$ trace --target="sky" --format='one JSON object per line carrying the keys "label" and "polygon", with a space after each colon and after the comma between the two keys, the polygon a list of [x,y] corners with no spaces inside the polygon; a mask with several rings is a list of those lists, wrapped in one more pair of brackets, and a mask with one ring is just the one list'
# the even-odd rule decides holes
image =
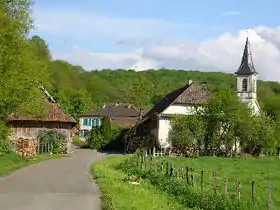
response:
{"label": "sky", "polygon": [[253,60],[256,69],[260,75],[260,79],[267,80],[280,81],[280,15],[279,11],[280,1],[274,0],[261,1],[245,0],[197,0],[193,1],[187,0],[81,0],[61,0],[57,1],[43,0],[35,0],[32,10],[32,17],[34,21],[35,28],[30,35],[40,35],[48,44],[54,59],[63,59],[75,65],[79,65],[88,70],[109,68],[114,69],[134,69],[138,71],[149,69],[165,68],[208,71],[218,71],[234,73],[240,64],[246,38],[250,39]]}

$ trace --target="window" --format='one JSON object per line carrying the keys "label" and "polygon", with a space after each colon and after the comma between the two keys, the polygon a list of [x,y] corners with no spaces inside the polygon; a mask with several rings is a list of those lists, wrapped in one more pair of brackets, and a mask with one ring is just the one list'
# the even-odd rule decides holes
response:
{"label": "window", "polygon": [[85,126],[89,126],[90,125],[89,122],[90,124],[89,120],[90,119],[83,119],[83,125]]}
{"label": "window", "polygon": [[248,80],[247,79],[243,79],[242,82],[242,91],[247,91],[248,85]]}

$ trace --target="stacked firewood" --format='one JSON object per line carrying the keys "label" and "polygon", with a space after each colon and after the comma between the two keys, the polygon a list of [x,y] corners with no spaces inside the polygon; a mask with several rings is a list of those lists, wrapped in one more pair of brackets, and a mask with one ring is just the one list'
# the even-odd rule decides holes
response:
{"label": "stacked firewood", "polygon": [[67,152],[67,142],[65,141],[61,141],[60,145],[61,151],[62,154],[66,154]]}
{"label": "stacked firewood", "polygon": [[27,158],[31,157],[35,157],[37,154],[36,150],[37,146],[38,143],[36,139],[32,138],[25,138],[21,137],[17,140],[16,145],[16,147],[19,154],[23,157]]}

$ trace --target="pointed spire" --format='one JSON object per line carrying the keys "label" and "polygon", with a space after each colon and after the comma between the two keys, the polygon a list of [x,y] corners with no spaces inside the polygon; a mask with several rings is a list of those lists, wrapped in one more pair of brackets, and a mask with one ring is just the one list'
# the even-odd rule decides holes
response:
{"label": "pointed spire", "polygon": [[242,58],[242,60],[237,72],[234,73],[237,75],[247,75],[258,74],[255,69],[252,58],[252,56],[250,48],[250,43],[248,37],[246,38],[246,42]]}

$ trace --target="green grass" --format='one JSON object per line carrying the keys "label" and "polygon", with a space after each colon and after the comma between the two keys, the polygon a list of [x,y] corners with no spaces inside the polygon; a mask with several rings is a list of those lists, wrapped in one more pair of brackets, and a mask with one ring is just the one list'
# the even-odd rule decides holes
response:
{"label": "green grass", "polygon": [[273,196],[273,205],[275,209],[280,209],[280,161],[277,157],[261,158],[225,158],[211,157],[189,158],[162,157],[157,159],[163,160],[175,165],[175,171],[178,171],[178,168],[184,168],[181,174],[186,184],[185,172],[186,174],[186,166],[195,170],[195,186],[199,191],[200,185],[201,170],[204,170],[204,190],[213,191],[213,182],[212,173],[214,170],[217,174],[217,189],[219,194],[223,194],[225,189],[225,177],[228,177],[228,191],[229,195],[232,199],[236,199],[236,181],[238,178],[241,182],[241,201],[251,201],[251,195],[252,181],[255,181],[255,192],[258,204],[260,209],[265,208],[267,202],[268,186],[271,181],[273,188],[272,198]]}
{"label": "green grass", "polygon": [[100,162],[95,163],[92,167],[92,171],[93,175],[97,182],[103,194],[103,208],[109,210],[150,210],[154,209],[165,210],[180,210],[187,209],[177,202],[175,198],[164,193],[157,191],[156,188],[144,180],[141,180],[141,185],[135,185],[120,181],[122,178],[127,177],[125,173],[121,171],[116,169],[115,166],[117,165],[128,157],[111,157],[107,159]]}
{"label": "green grass", "polygon": [[89,147],[88,146],[88,143],[85,141],[81,141],[79,138],[79,136],[74,136],[73,139],[72,145],[73,144],[80,147],[85,148]]}
{"label": "green grass", "polygon": [[7,175],[12,172],[23,167],[36,163],[46,160],[52,159],[56,158],[67,157],[67,155],[54,155],[50,156],[49,154],[40,155],[30,160],[27,160],[15,153],[9,153],[2,156],[0,156],[0,177],[3,176]]}

